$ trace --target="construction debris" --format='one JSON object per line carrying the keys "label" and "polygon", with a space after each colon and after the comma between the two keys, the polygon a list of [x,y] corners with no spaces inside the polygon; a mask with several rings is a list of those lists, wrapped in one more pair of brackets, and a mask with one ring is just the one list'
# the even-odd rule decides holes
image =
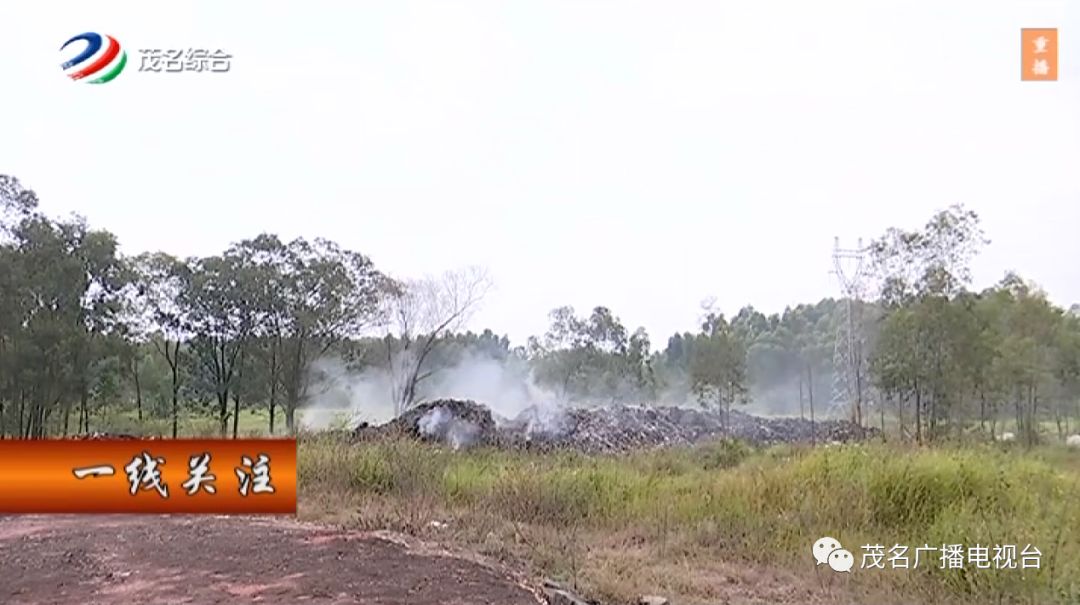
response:
{"label": "construction debris", "polygon": [[93,432],[87,433],[75,435],[71,438],[81,440],[133,440],[142,439],[142,437],[130,434],[118,433]]}
{"label": "construction debris", "polygon": [[543,592],[548,605],[597,605],[595,601],[591,601],[585,600],[568,587],[551,579],[546,579],[543,585]]}
{"label": "construction debris", "polygon": [[724,438],[734,438],[758,445],[781,443],[821,443],[858,441],[877,435],[877,429],[863,428],[844,420],[811,421],[806,419],[781,417],[767,418],[753,416],[736,410],[720,411],[668,406],[614,406],[598,408],[581,408],[533,407],[510,419],[498,418],[484,405],[471,401],[444,399],[423,404],[381,426],[362,425],[353,432],[357,439],[368,439],[389,436],[404,436],[448,444],[456,448],[480,445],[534,449],[571,449],[588,453],[617,453],[631,450],[684,445]]}
{"label": "construction debris", "polygon": [[498,432],[494,418],[487,407],[472,401],[448,399],[444,399],[425,403],[413,408],[386,424],[378,426],[372,426],[365,423],[356,428],[354,435],[361,439],[389,437],[407,437],[446,443],[458,447],[491,444],[496,441]]}

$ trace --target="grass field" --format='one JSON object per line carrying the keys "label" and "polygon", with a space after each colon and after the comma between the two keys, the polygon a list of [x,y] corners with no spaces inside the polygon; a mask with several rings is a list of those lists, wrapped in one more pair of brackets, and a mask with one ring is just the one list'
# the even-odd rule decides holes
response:
{"label": "grass field", "polygon": [[[755,449],[733,442],[615,457],[478,450],[459,452],[409,441],[350,444],[334,433],[310,433],[300,437],[300,514],[308,519],[407,532],[521,565],[535,573],[555,577],[606,603],[629,603],[642,594],[663,594],[685,604],[713,603],[724,594],[716,585],[742,570],[771,570],[796,583],[871,602],[998,603],[1080,603],[1080,453],[1055,444],[1026,449],[1019,443],[975,443],[918,448],[891,443],[823,448],[782,447]],[[940,559],[924,554],[918,570],[859,569],[865,545],[881,545],[887,550],[897,544],[915,547],[941,544],[1037,546],[1041,552],[1040,569],[940,569]],[[856,571],[842,578],[813,564],[809,546],[821,536],[835,537],[856,556]],[[133,414],[114,414],[96,422],[95,430],[152,435],[172,433],[168,419],[136,419]],[[219,427],[215,419],[194,415],[180,418],[181,436],[216,436]],[[268,435],[268,415],[263,411],[242,411],[238,431],[243,437]],[[1053,442],[1050,427],[1044,427],[1048,442]]]}
{"label": "grass field", "polygon": [[[91,430],[112,433],[122,433],[149,436],[172,436],[172,418],[146,416],[140,421],[135,411],[125,410],[92,419]],[[215,437],[219,435],[220,426],[218,420],[204,413],[200,414],[187,412],[178,418],[178,433],[180,437]],[[269,414],[267,409],[242,409],[239,415],[238,432],[241,437],[260,437],[269,435]],[[285,415],[279,411],[275,415],[275,433],[280,435],[285,432]],[[229,429],[229,437],[232,433],[232,422],[230,418]]]}
{"label": "grass field", "polygon": [[[999,603],[1076,603],[1080,595],[1080,453],[1050,446],[1028,451],[1010,444],[928,449],[871,445],[810,449],[786,447],[758,450],[728,442],[688,449],[609,457],[480,450],[457,452],[411,442],[389,442],[352,445],[330,435],[303,436],[300,448],[301,516],[426,535],[489,555],[522,563],[532,570],[576,585],[585,595],[614,603],[630,602],[642,594],[664,594],[679,603],[708,603],[718,596],[717,577],[733,563],[747,569],[773,569],[872,602]],[[1034,544],[1042,553],[1039,569],[941,569],[937,556],[915,570],[859,569],[863,544],[886,547],[934,545]],[[832,572],[814,568],[810,545],[821,536],[835,537],[856,555],[856,571],[838,580]]]}

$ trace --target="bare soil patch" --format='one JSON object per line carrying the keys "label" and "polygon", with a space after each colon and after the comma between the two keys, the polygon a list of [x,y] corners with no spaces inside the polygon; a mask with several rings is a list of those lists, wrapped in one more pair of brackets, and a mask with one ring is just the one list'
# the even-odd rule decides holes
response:
{"label": "bare soil patch", "polygon": [[298,603],[386,605],[537,605],[539,598],[506,570],[420,548],[373,533],[344,531],[274,518],[187,516],[21,516],[0,518],[0,602],[13,605],[46,604],[218,604],[231,603],[294,604]]}

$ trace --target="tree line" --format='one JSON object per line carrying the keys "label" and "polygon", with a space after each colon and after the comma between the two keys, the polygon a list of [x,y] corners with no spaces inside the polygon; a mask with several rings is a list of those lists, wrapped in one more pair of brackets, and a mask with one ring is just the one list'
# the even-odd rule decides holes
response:
{"label": "tree line", "polygon": [[[723,409],[752,400],[764,409],[813,417],[815,400],[819,415],[839,404],[855,423],[892,428],[904,438],[922,442],[977,429],[996,437],[1004,420],[1031,444],[1048,425],[1061,437],[1080,427],[1080,304],[1066,309],[1050,302],[1044,291],[1010,271],[995,286],[972,290],[971,262],[987,242],[977,214],[957,205],[936,214],[918,230],[891,228],[865,249],[870,270],[865,300],[826,299],[766,315],[747,305],[728,318],[706,305],[700,329],[671,336],[663,349],[650,353],[648,335],[640,328],[630,335],[608,308],[599,307],[587,318],[575,318],[571,308],[556,309],[548,334],[530,342],[530,357],[544,383],[569,392],[569,398],[591,398],[692,401]],[[842,322],[853,321],[859,344],[851,360],[838,367],[834,354]],[[835,381],[850,372],[857,391],[834,388]]]}
{"label": "tree line", "polygon": [[[297,430],[297,411],[317,395],[318,361],[333,357],[357,369],[376,366],[391,376],[388,395],[398,413],[431,395],[431,379],[471,354],[498,361],[570,404],[591,405],[621,402],[695,403],[726,411],[748,400],[776,412],[822,415],[831,401],[838,373],[833,356],[839,324],[846,320],[847,300],[827,299],[767,315],[747,306],[728,317],[706,303],[696,329],[673,335],[657,350],[644,329],[629,330],[612,310],[600,305],[581,317],[571,306],[552,310],[549,330],[519,346],[488,330],[477,333],[463,331],[492,284],[482,269],[463,269],[424,279],[395,279],[378,270],[368,257],[324,239],[283,241],[270,233],[237,242],[213,257],[180,258],[161,252],[122,256],[111,232],[91,228],[83,218],[53,219],[41,213],[36,195],[13,177],[0,176],[0,437],[34,438],[89,432],[101,416],[123,411],[135,420],[168,419],[169,433],[177,437],[184,415],[212,416],[220,434],[237,436],[241,410],[265,410],[270,434]],[[1012,273],[989,290],[971,292],[969,263],[984,242],[977,216],[958,206],[937,214],[919,231],[891,229],[869,247],[877,287],[873,296],[858,302],[858,327],[866,346],[855,369],[864,387],[855,401],[843,402],[860,423],[895,421],[900,434],[923,441],[976,425],[992,432],[1008,417],[1030,439],[1036,439],[1042,422],[1055,423],[1062,434],[1080,419],[1080,310],[1055,307],[1040,290]]]}
{"label": "tree line", "polygon": [[267,407],[271,434],[280,411],[288,432],[296,429],[296,411],[310,396],[313,363],[380,324],[396,331],[384,341],[387,357],[400,366],[401,383],[396,390],[403,408],[411,404],[433,342],[462,324],[482,297],[487,279],[481,271],[450,272],[440,280],[395,281],[376,269],[369,258],[324,239],[283,241],[270,233],[236,243],[217,256],[181,259],[159,251],[123,257],[111,232],[90,228],[80,216],[57,221],[40,212],[37,195],[11,176],[0,176],[0,436],[31,438],[88,432],[95,409],[128,404],[139,421],[145,416],[148,393],[156,400],[152,412],[171,418],[171,435],[178,436],[181,415],[193,409],[215,416],[221,434],[237,434],[240,408],[261,404]]}

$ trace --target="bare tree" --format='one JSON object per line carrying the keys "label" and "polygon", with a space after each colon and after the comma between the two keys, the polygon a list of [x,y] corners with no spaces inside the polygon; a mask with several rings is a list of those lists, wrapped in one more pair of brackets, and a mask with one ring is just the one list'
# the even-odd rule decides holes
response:
{"label": "bare tree", "polygon": [[425,362],[436,348],[442,336],[460,330],[468,322],[492,287],[492,282],[485,270],[475,267],[447,272],[441,276],[399,283],[386,298],[383,316],[388,326],[385,340],[388,369],[391,377],[392,393],[396,413],[400,414],[416,402],[418,386],[435,371],[425,368]]}

